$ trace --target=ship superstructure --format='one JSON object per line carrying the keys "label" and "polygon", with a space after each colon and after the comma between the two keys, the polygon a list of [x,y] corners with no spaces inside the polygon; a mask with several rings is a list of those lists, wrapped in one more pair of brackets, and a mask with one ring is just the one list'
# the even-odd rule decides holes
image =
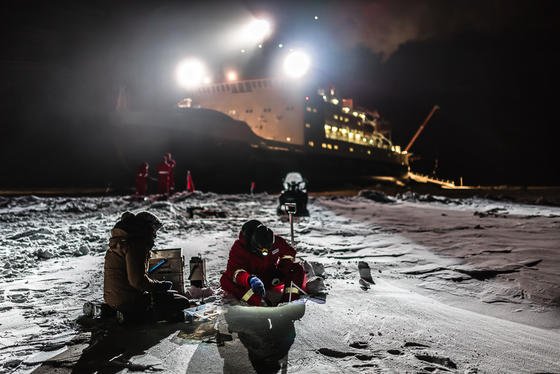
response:
{"label": "ship superstructure", "polygon": [[199,88],[191,98],[185,99],[178,103],[179,108],[205,108],[221,112],[236,120],[245,122],[254,134],[266,141],[283,144],[291,150],[295,148],[306,153],[323,155],[385,164],[384,170],[390,170],[390,165],[397,166],[398,172],[386,171],[390,175],[403,175],[408,168],[408,154],[392,143],[388,136],[388,130],[380,128],[381,119],[377,111],[371,111],[354,107],[353,100],[338,98],[333,87],[326,89],[319,89],[314,92],[306,92],[305,88],[289,80],[277,79],[257,79],[236,82],[213,84]]}

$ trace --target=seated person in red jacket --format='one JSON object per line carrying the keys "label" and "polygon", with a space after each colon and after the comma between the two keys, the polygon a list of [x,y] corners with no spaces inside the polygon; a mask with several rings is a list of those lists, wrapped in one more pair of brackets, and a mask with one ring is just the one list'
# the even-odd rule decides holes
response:
{"label": "seated person in red jacket", "polygon": [[287,301],[299,298],[299,287],[305,290],[305,273],[302,265],[295,262],[296,251],[282,238],[274,234],[271,229],[256,220],[250,220],[243,225],[238,239],[234,243],[230,251],[226,270],[220,280],[222,289],[228,294],[253,306],[263,305],[263,301],[268,301],[267,292],[282,292],[282,301]]}

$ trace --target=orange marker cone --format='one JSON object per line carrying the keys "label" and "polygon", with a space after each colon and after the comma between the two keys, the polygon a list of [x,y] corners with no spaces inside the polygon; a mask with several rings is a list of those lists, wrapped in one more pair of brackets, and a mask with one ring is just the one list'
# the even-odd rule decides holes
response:
{"label": "orange marker cone", "polygon": [[188,171],[187,172],[187,186],[186,188],[187,192],[194,192],[195,190],[194,182],[193,181],[190,170]]}

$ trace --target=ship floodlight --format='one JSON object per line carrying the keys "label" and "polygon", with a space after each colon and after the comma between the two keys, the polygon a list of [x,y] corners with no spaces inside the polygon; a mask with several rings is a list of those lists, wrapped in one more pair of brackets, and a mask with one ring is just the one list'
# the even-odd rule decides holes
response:
{"label": "ship floodlight", "polygon": [[240,37],[243,43],[251,43],[256,44],[260,43],[266,39],[271,33],[272,28],[270,22],[264,19],[254,19],[242,29]]}
{"label": "ship floodlight", "polygon": [[204,65],[199,59],[189,58],[179,63],[176,69],[176,74],[177,82],[183,87],[188,89],[192,89],[196,88],[202,84],[209,79]]}
{"label": "ship floodlight", "polygon": [[237,81],[238,79],[238,75],[237,71],[233,70],[229,70],[226,74],[226,77],[227,81],[232,82]]}
{"label": "ship floodlight", "polygon": [[311,65],[311,60],[309,56],[305,53],[301,51],[294,51],[287,55],[284,61],[283,68],[286,75],[292,78],[300,78],[304,76],[308,71]]}

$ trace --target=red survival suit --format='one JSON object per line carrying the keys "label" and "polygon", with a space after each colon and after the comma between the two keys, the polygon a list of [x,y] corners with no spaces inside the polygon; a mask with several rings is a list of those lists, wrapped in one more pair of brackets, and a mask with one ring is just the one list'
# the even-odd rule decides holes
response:
{"label": "red survival suit", "polygon": [[147,185],[149,165],[148,163],[144,162],[139,168],[136,175],[136,195],[141,196],[142,196],[146,195],[147,191]]}
{"label": "red survival suit", "polygon": [[170,166],[167,161],[167,157],[157,166],[158,178],[158,194],[169,194],[170,190]]}
{"label": "red survival suit", "polygon": [[258,306],[262,305],[260,296],[254,294],[249,284],[249,278],[254,275],[261,279],[267,291],[283,292],[283,301],[293,300],[299,298],[299,290],[295,287],[290,287],[292,282],[305,291],[306,276],[302,265],[294,262],[296,251],[282,238],[275,235],[274,243],[267,257],[249,251],[247,241],[241,232],[239,239],[235,241],[230,251],[226,269],[220,280],[222,289],[240,300],[246,301],[249,305]]}
{"label": "red survival suit", "polygon": [[174,169],[176,165],[176,162],[172,157],[171,153],[167,152],[166,155],[169,172],[169,190],[172,192],[176,191],[175,190],[175,186]]}

